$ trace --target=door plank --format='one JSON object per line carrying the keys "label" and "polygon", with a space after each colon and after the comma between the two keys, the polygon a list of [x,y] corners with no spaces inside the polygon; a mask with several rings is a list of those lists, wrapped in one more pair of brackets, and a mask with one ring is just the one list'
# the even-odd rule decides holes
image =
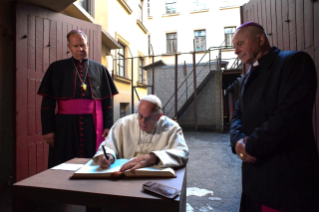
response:
{"label": "door plank", "polygon": [[261,1],[261,11],[262,25],[264,28],[266,32],[267,33],[268,33],[267,22],[266,7],[266,1]]}
{"label": "door plank", "polygon": [[297,41],[297,50],[303,50],[304,48],[304,39],[305,41],[304,34],[304,16],[303,11],[304,13],[304,7],[303,0],[296,0],[296,23]]}
{"label": "door plank", "polygon": [[282,1],[276,1],[276,14],[277,36],[277,47],[282,50],[284,48],[283,41],[283,28],[282,11]]}
{"label": "door plank", "polygon": [[[310,47],[313,47],[313,39],[314,33],[313,35],[314,29],[314,21],[313,6],[313,2],[309,1],[304,1],[304,28],[305,44],[304,48],[306,49]],[[318,37],[318,34],[317,35]]]}
{"label": "door plank", "polygon": [[37,17],[35,17],[36,23],[36,72],[43,72],[43,56],[44,34],[44,22],[43,18]]}
{"label": "door plank", "polygon": [[[42,97],[38,95],[36,95],[38,93],[35,93],[36,96],[35,99],[35,113],[36,135],[41,135],[42,137],[42,133],[41,116],[41,109]],[[42,81],[41,79],[36,79],[35,82],[36,88],[35,92],[37,92],[39,89],[40,85]]]}
{"label": "door plank", "polygon": [[290,37],[289,34],[289,21],[288,8],[289,10],[288,4],[288,0],[282,0],[282,15],[283,33],[282,32],[283,40],[283,50],[289,50]]}
{"label": "door plank", "polygon": [[43,54],[42,58],[43,62],[42,72],[45,73],[49,66],[50,62],[50,28],[50,20],[46,19],[44,19],[44,26],[43,31],[44,29],[43,36]]}
{"label": "door plank", "polygon": [[28,76],[28,97],[27,95],[28,100],[27,104],[28,112],[28,123],[27,128],[28,126],[28,135],[34,135],[36,130],[36,122],[35,118],[36,118],[35,114],[36,110],[35,105],[35,100],[36,92],[35,79],[33,78],[29,78]]}
{"label": "door plank", "polygon": [[16,118],[13,124],[16,126],[14,134],[16,135],[16,150],[15,177],[17,182],[29,176],[28,171],[28,137],[28,133],[27,129],[25,125],[27,122],[27,109],[26,105],[27,99],[27,75],[28,77],[27,68],[27,57],[26,50],[28,49],[27,44],[27,39],[23,36],[27,34],[27,6],[19,3],[16,7],[16,36],[15,40],[16,44],[15,57],[15,67],[16,65],[15,82],[16,87],[15,90],[15,110]]}
{"label": "door plank", "polygon": [[29,161],[28,165],[29,171],[28,176],[32,176],[36,174],[37,173],[36,170],[36,144],[34,143],[29,143],[28,146],[28,163]]}
{"label": "door plank", "polygon": [[[266,0],[266,6],[267,22],[267,33],[269,36],[268,37],[271,47],[273,45],[272,26],[271,5],[270,1],[272,0]],[[268,34],[272,34],[270,35]]]}
{"label": "door plank", "polygon": [[41,142],[37,142],[36,145],[36,161],[37,159],[36,169],[37,173],[44,171],[44,153],[43,155],[44,149],[44,145],[43,141]]}
{"label": "door plank", "polygon": [[35,30],[35,17],[30,15],[28,15],[28,24],[27,31],[28,31],[27,35],[28,51],[27,49],[28,65],[28,71],[36,72],[35,71],[35,49],[36,45]]}
{"label": "door plank", "polygon": [[289,39],[290,43],[289,48],[290,46],[289,50],[297,50],[297,39],[296,22],[296,5],[295,0],[288,0],[288,4],[289,12],[288,11],[289,17],[289,21],[290,19],[289,26],[289,33],[290,37]]}
{"label": "door plank", "polygon": [[49,42],[50,46],[49,51],[49,64],[56,61],[57,59],[57,22],[55,21],[50,21],[50,27]]}
{"label": "door plank", "polygon": [[277,38],[278,39],[277,25],[276,21],[277,23],[276,10],[276,5],[277,1],[271,1],[270,3],[271,11],[271,15],[272,31],[272,45],[277,47],[278,46],[278,42]]}

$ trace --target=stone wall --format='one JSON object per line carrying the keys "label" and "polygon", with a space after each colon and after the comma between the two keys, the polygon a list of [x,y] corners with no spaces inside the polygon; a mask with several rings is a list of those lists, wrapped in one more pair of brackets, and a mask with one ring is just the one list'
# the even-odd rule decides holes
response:
{"label": "stone wall", "polygon": [[[222,80],[222,73],[217,71],[212,73],[213,74],[202,90],[197,96],[197,128],[200,130],[205,130],[223,132],[223,105]],[[183,113],[179,119],[179,123],[183,128],[185,130],[191,130],[195,129],[194,105],[193,101],[184,113]]]}

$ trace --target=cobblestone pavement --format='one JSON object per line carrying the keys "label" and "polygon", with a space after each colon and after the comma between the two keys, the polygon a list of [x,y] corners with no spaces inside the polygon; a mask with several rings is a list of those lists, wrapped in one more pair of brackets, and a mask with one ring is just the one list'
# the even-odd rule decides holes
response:
{"label": "cobblestone pavement", "polygon": [[[203,212],[207,211],[222,212],[235,212],[239,211],[239,206],[241,190],[241,162],[237,155],[233,154],[230,147],[229,134],[206,132],[184,132],[184,135],[190,150],[190,157],[187,168],[187,212]],[[198,190],[201,189],[206,189],[208,193],[202,197],[204,190]],[[212,191],[213,195],[208,192]]]}

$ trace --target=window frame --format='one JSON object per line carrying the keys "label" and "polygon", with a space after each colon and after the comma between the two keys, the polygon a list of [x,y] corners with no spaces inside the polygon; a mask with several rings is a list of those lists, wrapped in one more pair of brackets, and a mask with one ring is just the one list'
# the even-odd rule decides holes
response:
{"label": "window frame", "polygon": [[139,19],[142,24],[143,22],[143,0],[140,0],[138,5],[139,13],[138,19]]}
{"label": "window frame", "polygon": [[[125,67],[125,48],[126,48],[122,43],[118,42],[122,48],[117,50],[118,62],[117,67],[118,65],[118,73],[117,71],[118,76],[123,77],[125,77],[125,72],[126,74]],[[121,70],[123,71],[123,75],[121,74]],[[123,52],[123,54],[121,54],[121,49]]]}
{"label": "window frame", "polygon": [[[94,9],[95,1],[93,0],[78,0],[77,3],[78,1],[79,5],[93,17],[94,17]],[[83,7],[84,5],[85,3],[85,7]]]}
{"label": "window frame", "polygon": [[[206,0],[193,0],[194,11],[206,10],[207,9],[206,5],[206,3],[207,5]],[[204,8],[200,8],[201,5],[204,5]]]}
{"label": "window frame", "polygon": [[[177,12],[177,0],[166,0],[165,3],[165,13],[168,14],[176,14]],[[175,7],[172,7],[173,4]],[[169,10],[168,11],[168,6],[169,6]],[[169,11],[173,11],[171,12],[167,12]]]}
{"label": "window frame", "polygon": [[[228,48],[234,48],[232,41],[232,39],[234,35],[234,33],[236,29],[236,27],[232,26],[228,26],[230,27],[224,27],[224,35],[225,41],[224,39],[225,47]],[[226,29],[232,29],[230,33],[226,33]],[[226,41],[230,40],[229,41],[229,42]],[[231,45],[228,45],[229,44]]]}
{"label": "window frame", "polygon": [[143,66],[144,62],[144,58],[140,57],[139,58],[139,75],[138,82],[142,84],[144,84],[144,72],[143,68],[144,64]]}
{"label": "window frame", "polygon": [[[195,51],[206,51],[206,46],[207,42],[206,35],[206,29],[201,29],[203,30],[194,30],[195,46]],[[196,32],[205,32],[205,35],[203,36],[196,36]],[[201,48],[202,44],[201,46],[202,43],[200,39],[200,38],[204,37],[205,45],[204,44],[203,49]],[[198,50],[197,48],[199,47],[200,49]],[[197,41],[198,39],[199,41],[199,42]],[[200,45],[197,45],[198,44]]]}
{"label": "window frame", "polygon": [[151,15],[151,5],[150,0],[147,0],[147,7],[148,17],[152,16]]}
{"label": "window frame", "polygon": [[[177,40],[177,32],[174,32],[170,33],[166,33],[166,53],[168,54],[172,54],[177,53],[177,47],[178,49]],[[173,49],[168,47],[170,47],[169,43],[172,43],[168,41],[172,41],[170,40],[175,40],[175,46],[176,44],[175,49],[176,50],[171,52],[170,49]],[[174,34],[175,36],[175,38],[173,39],[169,39],[169,37],[167,36]]]}

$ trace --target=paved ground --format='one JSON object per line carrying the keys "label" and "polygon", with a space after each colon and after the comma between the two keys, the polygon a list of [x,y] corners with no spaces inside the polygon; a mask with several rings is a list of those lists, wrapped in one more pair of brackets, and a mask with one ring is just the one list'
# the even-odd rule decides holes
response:
{"label": "paved ground", "polygon": [[[239,211],[239,205],[241,190],[241,162],[239,158],[231,152],[229,138],[229,134],[214,133],[208,132],[185,132],[185,138],[190,149],[190,158],[187,169],[187,182],[188,194],[187,198],[188,208],[187,212],[199,212],[203,211],[226,212],[235,212]],[[213,196],[210,192],[204,196],[199,196],[201,190],[197,189],[205,189],[209,191],[213,191]],[[191,188],[195,189],[195,195],[190,195],[192,192]],[[213,197],[217,198],[221,200],[211,200]]]}

